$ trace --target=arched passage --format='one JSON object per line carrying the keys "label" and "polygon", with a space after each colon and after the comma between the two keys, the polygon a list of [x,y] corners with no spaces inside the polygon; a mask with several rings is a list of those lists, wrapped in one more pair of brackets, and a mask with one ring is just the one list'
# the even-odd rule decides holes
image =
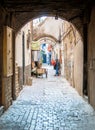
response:
{"label": "arched passage", "polygon": [[[25,23],[24,22],[30,21],[30,19],[33,19],[31,18],[27,19],[29,18],[26,18],[26,21],[24,21],[23,16],[24,18],[25,14],[24,15],[22,14],[21,14],[20,18],[16,16],[15,19],[15,21],[18,20],[17,21],[15,25],[15,29],[16,33],[17,34],[19,30],[22,26],[24,26]],[[50,35],[44,34],[42,36],[35,38],[38,39],[42,37],[47,36],[52,38],[57,42],[59,40]],[[21,18],[22,22],[21,21],[22,24],[21,25],[19,24],[20,27],[18,27],[18,24],[19,20],[16,19],[19,19]],[[14,73],[15,73],[15,72],[14,71]]]}
{"label": "arched passage", "polygon": [[[51,20],[49,20],[47,19],[48,22],[46,22],[47,24],[47,26],[45,27],[46,24],[44,25],[38,26],[38,33],[36,29],[34,29],[36,33],[35,34],[33,38],[33,40],[38,40],[41,41],[42,39],[44,43],[46,39],[46,38],[51,39],[55,42],[55,45],[58,44],[61,44],[61,43],[59,43],[59,35],[60,31],[59,25],[62,24],[61,26],[61,39],[60,39],[62,43],[62,44],[60,47],[60,45],[55,47],[55,53],[60,59],[61,62],[65,62],[63,63],[62,64],[62,70],[64,67],[65,71],[64,70],[65,74],[64,74],[67,80],[76,88],[80,95],[83,95],[83,42],[81,37],[77,30],[76,30],[72,24],[65,21],[62,23],[62,22],[55,24],[56,22],[54,21],[56,21],[54,17],[52,19],[50,16]],[[52,30],[49,27],[49,22],[53,23],[51,27],[52,27]],[[54,26],[58,26],[58,29],[59,30],[54,29],[57,28],[57,27]],[[47,29],[48,27],[48,32],[45,32],[45,30],[47,31],[46,27]],[[64,60],[65,61],[61,61],[63,58]],[[57,33],[57,39],[56,37],[55,33],[56,35]],[[64,59],[63,57],[63,55],[65,55]],[[62,19],[61,21],[63,21]],[[52,35],[51,33],[52,32]]]}
{"label": "arched passage", "polygon": [[[24,2],[18,3],[17,1],[13,2],[5,1],[1,3],[1,5],[4,10],[2,10],[0,16],[1,14],[2,19],[1,28],[1,33],[2,31],[2,25],[6,25],[5,24],[15,29],[15,32],[18,32],[20,28],[24,25],[30,20],[38,16],[44,15],[45,14],[51,16],[55,16],[57,14],[59,17],[64,18],[68,21],[71,21],[75,26],[80,33],[83,38],[84,46],[85,50],[84,51],[84,60],[85,58],[84,67],[85,72],[87,72],[87,29],[89,21],[90,20],[89,17],[90,14],[86,12],[91,12],[89,11],[91,10],[87,7],[90,3],[90,7],[92,7],[92,3],[91,1],[85,2],[83,3],[81,0],[77,2],[76,1],[70,2],[66,2],[65,4],[64,0],[62,3],[62,1],[56,4],[56,2],[53,2],[51,1],[47,3],[42,1],[40,4],[38,1],[31,3],[30,1],[23,3]],[[88,80],[87,79],[87,76],[85,75],[84,81]],[[9,12],[7,13],[5,9],[3,8],[6,8]],[[28,6],[28,7],[26,6],[30,4],[31,5],[32,3],[32,6]],[[42,6],[45,5],[45,7],[43,10]],[[37,3],[39,4],[37,5],[39,6],[35,7]],[[1,40],[3,44],[3,39],[1,39]],[[2,66],[4,65],[1,65],[1,69],[2,71]],[[1,49],[2,51],[2,47],[1,45]],[[1,54],[1,58],[2,60],[2,56]],[[86,85],[88,84],[84,84],[84,86]],[[3,13],[3,18],[2,16]],[[27,9],[25,8],[27,7]],[[86,10],[88,9],[88,11]],[[92,27],[91,25],[90,27]],[[36,9],[38,10],[35,10]],[[30,11],[31,10],[33,11]],[[87,14],[89,15],[86,15]],[[6,19],[8,20],[5,20]],[[2,34],[1,35],[2,37]]]}

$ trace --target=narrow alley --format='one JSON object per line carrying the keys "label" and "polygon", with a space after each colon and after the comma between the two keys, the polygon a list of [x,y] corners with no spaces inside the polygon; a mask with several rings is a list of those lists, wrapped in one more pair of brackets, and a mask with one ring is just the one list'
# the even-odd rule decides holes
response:
{"label": "narrow alley", "polygon": [[74,88],[70,86],[70,85],[63,77],[59,76],[54,76],[54,71],[52,68],[52,66],[48,66],[48,77],[47,79],[44,75],[43,77],[33,78],[33,82],[32,86],[24,86],[24,87],[16,101],[14,101],[12,105],[9,108],[0,118],[0,130],[95,130],[95,112],[93,108],[80,96],[78,94]]}

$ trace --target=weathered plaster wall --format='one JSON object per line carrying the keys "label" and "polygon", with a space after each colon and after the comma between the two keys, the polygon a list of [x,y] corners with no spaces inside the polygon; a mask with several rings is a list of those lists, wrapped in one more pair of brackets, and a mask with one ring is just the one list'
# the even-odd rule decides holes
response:
{"label": "weathered plaster wall", "polygon": [[31,76],[31,44],[30,46],[31,40],[29,43],[29,47],[27,43],[27,38],[29,30],[31,30],[31,23],[30,22],[26,24],[18,33],[16,37],[16,54],[15,52],[16,58],[16,62],[18,65],[18,79],[19,87],[18,85],[16,86],[20,88],[15,88],[20,91],[22,89],[23,81],[23,55],[22,50],[23,52],[23,46],[22,41],[23,43],[22,39],[23,31],[24,33],[24,37],[25,35],[24,39],[25,47],[24,54],[25,52],[25,58],[24,56],[25,60],[25,70],[24,77],[26,82],[26,78],[29,76]]}
{"label": "weathered plaster wall", "polygon": [[79,94],[81,95],[83,94],[82,90],[83,92],[82,88],[83,90],[83,43],[79,34],[75,28],[70,24],[67,22],[65,22],[64,27],[64,35],[63,39],[64,47],[64,70],[65,74],[64,74],[67,79],[71,84],[71,85],[75,87]]}
{"label": "weathered plaster wall", "polygon": [[31,52],[30,48],[31,49],[29,44],[29,48],[27,48],[27,40],[28,30],[32,29],[31,28],[31,27],[30,23],[27,23],[18,33],[16,37],[16,55],[15,53],[16,57],[16,61],[18,64],[18,66],[22,66],[22,36],[24,31],[25,37],[25,64],[26,66],[30,64],[31,64]]}
{"label": "weathered plaster wall", "polygon": [[34,28],[33,33],[34,31],[33,38],[34,39],[39,39],[36,37],[40,37],[39,38],[44,35],[51,36],[53,39],[53,37],[58,40],[60,31],[60,28],[62,32],[62,26],[63,20],[61,19],[55,20],[55,17],[47,17],[45,21],[37,26],[37,27]]}
{"label": "weathered plaster wall", "polygon": [[83,44],[81,40],[80,39],[74,48],[74,85],[76,89],[80,95],[83,95]]}

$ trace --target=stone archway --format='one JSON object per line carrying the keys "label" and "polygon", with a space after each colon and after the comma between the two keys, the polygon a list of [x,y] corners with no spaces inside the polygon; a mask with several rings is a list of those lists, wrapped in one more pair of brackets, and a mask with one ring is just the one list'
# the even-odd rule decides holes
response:
{"label": "stone archway", "polygon": [[[15,14],[12,15],[12,16],[14,20],[12,21],[11,22],[12,26],[11,24],[12,28],[14,28],[16,35],[20,29],[21,28],[28,22],[32,19],[34,18],[31,14],[33,13],[20,13],[18,14],[13,15]],[[40,37],[46,36],[46,34],[45,34],[42,36]],[[81,33],[79,29],[79,31],[82,35],[82,31]],[[53,15],[49,14],[47,15],[51,15],[51,16]],[[37,16],[39,16],[38,13]],[[11,25],[9,24],[8,24],[9,26]],[[57,41],[56,38],[55,41]],[[15,74],[15,69],[14,72]],[[51,37],[50,35],[49,37]],[[9,16],[9,18],[10,18],[10,17]],[[79,18],[78,19],[79,21]],[[80,24],[81,24],[81,23],[80,22]],[[78,25],[79,25],[79,24],[78,23]],[[81,27],[82,27],[82,26],[81,25]],[[14,53],[15,53],[15,52],[14,51]],[[15,55],[14,54],[14,56],[15,56]],[[15,67],[15,66],[14,65],[14,67]],[[12,84],[11,83],[11,85],[12,85]]]}
{"label": "stone archway", "polygon": [[[24,13],[26,12],[22,13],[19,13],[15,14],[15,23],[14,28],[16,33],[27,23],[35,18],[37,18],[44,15],[44,13],[43,13],[40,15],[39,13],[35,14],[35,12],[33,16],[33,13],[29,12],[30,13]],[[65,20],[72,23],[75,27],[81,36],[83,37],[83,21],[80,16],[76,18],[70,20],[66,19]],[[51,14],[47,13],[49,14],[45,16],[50,16],[55,17],[56,14],[53,14],[49,13]],[[58,17],[64,20],[65,16],[61,17],[60,16]]]}
{"label": "stone archway", "polygon": [[44,37],[46,37],[52,41],[56,43],[58,41],[54,36],[47,34],[43,34],[37,37],[33,37],[35,38],[32,40],[36,40],[36,41],[40,39],[44,39]]}
{"label": "stone archway", "polygon": [[[55,2],[51,0],[46,2],[44,1],[38,2],[40,1],[32,1],[32,2],[25,0],[24,2],[21,0],[19,1],[21,2],[15,1],[11,1],[5,0],[0,2],[1,4],[2,10],[0,13],[1,19],[3,19],[0,23],[0,29],[1,35],[0,33],[1,43],[0,49],[1,47],[1,53],[2,51],[2,47],[3,43],[2,34],[3,36],[2,29],[3,25],[7,25],[11,27],[15,30],[15,33],[17,33],[20,29],[23,26],[29,21],[39,16],[45,15],[50,16],[56,16],[56,15],[61,18],[71,22],[76,28],[82,37],[83,41],[84,45],[83,43],[85,49],[84,50],[84,76],[85,74],[84,81],[84,86],[87,86],[87,64],[87,47],[88,43],[87,39],[89,34],[90,34],[90,30],[88,33],[88,27],[90,20],[90,14],[91,10],[89,10],[93,7],[94,9],[95,7],[91,6],[95,3],[91,1],[85,1],[83,2],[82,0],[76,1],[75,0],[69,1],[57,1]],[[94,94],[90,92],[89,97],[90,95],[90,100],[92,105],[95,106],[95,104],[91,94]],[[94,90],[92,90],[93,92],[95,91],[94,86],[95,85],[90,83],[93,81],[89,80],[90,84],[88,85]],[[2,52],[1,55],[1,64],[0,69],[1,71],[3,67],[2,62],[3,64],[2,57]],[[93,30],[93,21],[91,18],[92,24],[90,24],[89,29]],[[1,72],[1,80],[2,78],[2,70]],[[93,13],[92,15],[92,18],[94,17]],[[89,59],[90,59],[93,57],[91,56]],[[2,85],[2,80],[1,82],[1,87]],[[91,62],[89,61],[90,62],[89,64],[91,65]],[[93,75],[92,77],[95,75],[93,74],[91,75]],[[89,44],[91,41],[90,39]],[[6,20],[7,18],[8,20],[8,21]],[[95,12],[94,10],[93,12]],[[92,35],[91,37],[93,37]],[[94,95],[93,97],[95,97]]]}

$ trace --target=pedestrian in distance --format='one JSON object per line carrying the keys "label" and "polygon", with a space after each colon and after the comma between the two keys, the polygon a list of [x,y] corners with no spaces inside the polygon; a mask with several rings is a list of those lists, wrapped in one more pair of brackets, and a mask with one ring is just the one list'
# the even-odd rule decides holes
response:
{"label": "pedestrian in distance", "polygon": [[56,63],[54,67],[55,71],[55,76],[59,76],[60,72],[60,63],[58,59],[56,59]]}

